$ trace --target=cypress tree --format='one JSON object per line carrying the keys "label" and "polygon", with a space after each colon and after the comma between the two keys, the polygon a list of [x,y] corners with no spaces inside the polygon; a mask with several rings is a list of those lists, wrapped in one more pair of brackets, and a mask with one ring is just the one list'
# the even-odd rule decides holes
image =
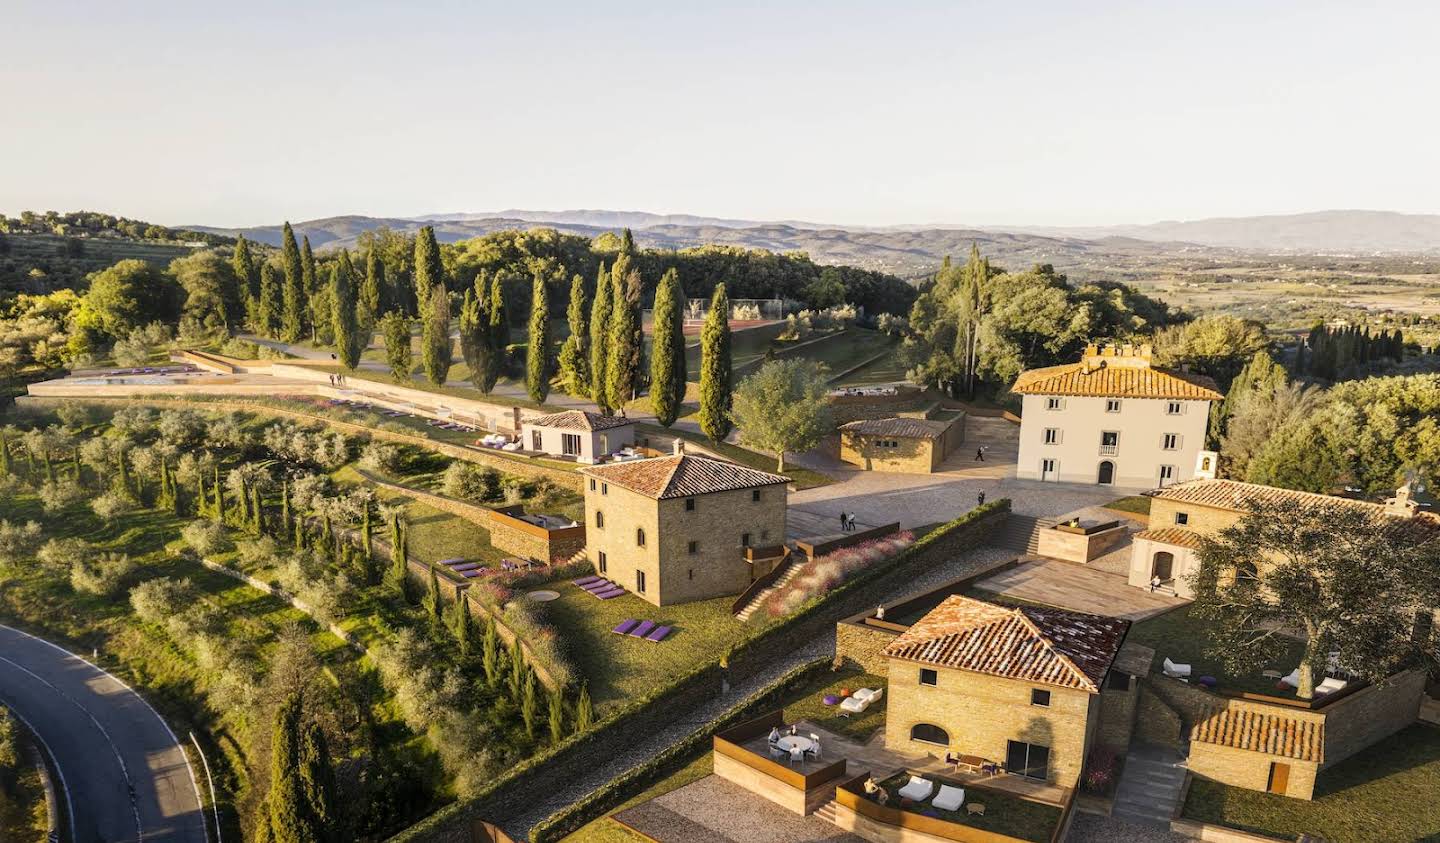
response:
{"label": "cypress tree", "polygon": [[373,585],[375,576],[372,531],[372,506],[367,499],[362,505],[362,516],[360,530],[362,560],[367,583]]}
{"label": "cypress tree", "polygon": [[588,338],[588,311],[584,279],[576,273],[571,282],[567,312],[569,334],[562,346],[559,356],[559,371],[566,390],[575,397],[586,398],[590,395],[586,346]]}
{"label": "cypress tree", "polygon": [[303,272],[301,256],[291,225],[288,221],[283,225],[282,240],[282,265],[284,277],[283,300],[281,323],[281,338],[288,343],[298,342],[303,334],[306,303],[302,277]]}
{"label": "cypress tree", "polygon": [[452,608],[453,614],[452,618],[451,629],[457,643],[457,651],[462,661],[468,661],[472,654],[474,646],[474,638],[473,623],[467,597],[464,592],[458,592]]}
{"label": "cypress tree", "polygon": [[359,321],[366,334],[372,330],[380,316],[388,311],[389,307],[384,294],[386,284],[383,264],[376,250],[373,246],[366,251],[365,274],[358,298],[359,304]]}
{"label": "cypress tree", "polygon": [[575,732],[584,732],[590,729],[594,721],[594,715],[593,704],[588,689],[588,683],[584,683],[581,687],[575,710]]}
{"label": "cypress tree", "polygon": [[322,306],[322,299],[317,278],[315,260],[308,235],[303,235],[301,241],[301,251],[302,283],[309,320],[312,344],[317,342],[323,327],[328,327],[329,317],[328,308]]}
{"label": "cypress tree", "polygon": [[530,398],[537,403],[543,402],[548,395],[550,368],[550,343],[548,301],[548,286],[542,274],[536,270],[532,283],[532,296],[528,335],[526,386]]}
{"label": "cypress tree", "polygon": [[520,701],[524,680],[527,669],[518,637],[511,642],[509,649],[508,658],[510,668],[508,684],[512,700]]}
{"label": "cypress tree", "polygon": [[306,800],[306,812],[317,841],[334,840],[333,832],[337,830],[339,806],[337,800],[335,776],[325,735],[319,725],[312,720],[306,723],[302,730],[299,757],[299,777]]}
{"label": "cypress tree", "polygon": [[268,260],[261,263],[259,273],[259,294],[255,309],[255,330],[263,336],[273,338],[278,335],[284,310],[280,286],[275,276],[274,269]]}
{"label": "cypress tree", "polygon": [[379,323],[385,346],[387,363],[393,380],[401,383],[410,382],[413,362],[411,323],[401,310],[396,309],[386,313]]}
{"label": "cypress tree", "polygon": [[448,373],[452,363],[449,298],[443,286],[437,284],[427,298],[422,324],[422,365],[428,381],[434,386],[443,386],[448,378]]}
{"label": "cypress tree", "polygon": [[255,534],[260,535],[264,533],[263,516],[263,512],[260,491],[258,485],[252,485],[250,489],[250,505],[252,512],[252,523]]}
{"label": "cypress tree", "polygon": [[223,487],[218,466],[214,467],[214,477],[215,499],[214,505],[215,519],[218,523],[224,524],[226,515],[225,508],[226,506]]}
{"label": "cypress tree", "polygon": [[330,284],[330,297],[332,309],[331,321],[336,353],[340,363],[347,371],[353,371],[357,366],[363,349],[360,339],[360,327],[357,320],[357,308],[353,278],[353,268],[347,251],[343,250],[331,271]]}
{"label": "cypress tree", "polygon": [[248,242],[242,233],[237,238],[232,257],[232,270],[240,290],[245,312],[252,328],[256,325],[256,311],[258,292],[255,286],[255,266]]}
{"label": "cypress tree", "polygon": [[0,476],[6,476],[10,475],[12,471],[9,448],[4,432],[0,430]]}
{"label": "cypress tree", "polygon": [[426,225],[417,232],[414,248],[414,283],[417,306],[417,313],[423,315],[428,312],[429,300],[437,285],[444,286],[444,273],[438,244],[436,240],[433,227]]}
{"label": "cypress tree", "polygon": [[602,261],[596,283],[596,290],[591,309],[589,328],[589,348],[591,397],[602,413],[608,413],[610,405],[608,399],[607,339],[612,307],[611,297],[612,289],[608,272]]}
{"label": "cypress tree", "polygon": [[282,532],[288,532],[291,527],[292,514],[288,481],[282,481],[281,506],[281,524]]}
{"label": "cypress tree", "polygon": [[486,623],[482,639],[482,665],[484,672],[487,686],[493,689],[497,686],[501,678],[500,647],[495,620],[487,613]]}
{"label": "cypress tree", "polygon": [[443,616],[444,602],[441,594],[438,574],[433,563],[429,568],[428,588],[425,600],[425,607],[433,631],[438,631],[443,625]]}
{"label": "cypress tree", "polygon": [[684,397],[688,373],[686,367],[683,327],[682,298],[677,271],[672,267],[662,277],[656,295],[653,312],[653,330],[650,393],[652,411],[662,426],[669,427],[677,419]]}
{"label": "cypress tree", "polygon": [[549,693],[548,708],[548,723],[551,743],[559,743],[563,736],[564,717],[563,700],[560,691],[556,690]]}
{"label": "cypress tree", "polygon": [[302,711],[299,696],[292,695],[283,702],[276,713],[271,749],[271,784],[268,798],[271,832],[276,843],[315,843],[317,837],[309,820],[305,787],[300,774],[301,741],[300,736]]}
{"label": "cypress tree", "polygon": [[618,259],[612,274],[614,286],[612,297],[611,328],[609,334],[609,354],[607,362],[608,390],[608,403],[624,416],[626,404],[634,397],[640,374],[642,334],[639,319],[641,280],[637,270],[629,269],[624,276],[614,273],[629,263]]}
{"label": "cypress tree", "polygon": [[492,279],[489,298],[486,305],[490,322],[490,337],[493,351],[489,367],[486,371],[486,387],[481,391],[488,393],[492,389],[504,367],[510,335],[504,292],[503,277],[498,269]]}
{"label": "cypress tree", "polygon": [[537,724],[538,704],[535,673],[526,666],[524,673],[523,689],[521,696],[521,714],[527,737],[533,741]]}
{"label": "cypress tree", "polygon": [[710,308],[702,328],[701,343],[700,404],[699,419],[702,430],[714,442],[721,442],[731,429],[732,423],[729,415],[732,389],[732,366],[730,346],[730,330],[728,324],[729,302],[724,283],[716,285]]}
{"label": "cypress tree", "polygon": [[466,290],[459,317],[458,330],[463,359],[468,367],[471,381],[485,395],[493,387],[493,383],[487,383],[487,377],[494,355],[494,349],[490,334],[490,323],[485,298],[487,292],[481,278],[477,277],[475,284]]}

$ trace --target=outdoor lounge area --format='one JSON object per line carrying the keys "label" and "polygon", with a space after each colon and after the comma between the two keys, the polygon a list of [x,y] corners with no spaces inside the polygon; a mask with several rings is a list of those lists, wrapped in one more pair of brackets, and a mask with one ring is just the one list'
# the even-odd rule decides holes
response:
{"label": "outdoor lounge area", "polygon": [[866,774],[850,779],[836,787],[837,824],[873,840],[903,840],[918,834],[953,840],[976,840],[966,830],[973,829],[988,833],[986,840],[1017,840],[1047,843],[1055,838],[1070,809],[1069,799],[1062,804],[1052,804],[932,773],[903,770],[882,779]]}

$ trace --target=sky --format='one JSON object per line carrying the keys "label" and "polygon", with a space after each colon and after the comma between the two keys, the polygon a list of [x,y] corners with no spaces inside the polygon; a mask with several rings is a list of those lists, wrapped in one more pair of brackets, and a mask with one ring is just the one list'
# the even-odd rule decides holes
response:
{"label": "sky", "polygon": [[1440,213],[1440,48],[1440,3],[1217,2],[727,2],[525,3],[87,2],[0,0],[0,211],[95,209],[165,224],[255,225],[343,214],[406,216],[430,213],[594,208],[870,225],[909,223],[1087,225],[1351,208]]}

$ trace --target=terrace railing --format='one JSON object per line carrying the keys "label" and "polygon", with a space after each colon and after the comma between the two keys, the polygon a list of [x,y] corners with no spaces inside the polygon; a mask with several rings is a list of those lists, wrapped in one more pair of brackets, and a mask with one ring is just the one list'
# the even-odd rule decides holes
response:
{"label": "terrace railing", "polygon": [[744,746],[744,742],[758,738],[769,733],[771,729],[785,725],[783,710],[777,710],[719,733],[712,738],[714,751],[800,791],[808,791],[845,775],[846,761],[843,757],[825,766],[807,773],[801,773],[793,768],[752,751]]}

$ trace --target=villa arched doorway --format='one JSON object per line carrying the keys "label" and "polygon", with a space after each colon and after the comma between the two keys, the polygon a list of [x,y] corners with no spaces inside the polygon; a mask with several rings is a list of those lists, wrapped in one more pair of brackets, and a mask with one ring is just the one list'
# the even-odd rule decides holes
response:
{"label": "villa arched doorway", "polygon": [[1099,464],[1098,477],[1098,483],[1102,485],[1109,485],[1113,484],[1114,480],[1115,467],[1113,462],[1109,460],[1104,460]]}

